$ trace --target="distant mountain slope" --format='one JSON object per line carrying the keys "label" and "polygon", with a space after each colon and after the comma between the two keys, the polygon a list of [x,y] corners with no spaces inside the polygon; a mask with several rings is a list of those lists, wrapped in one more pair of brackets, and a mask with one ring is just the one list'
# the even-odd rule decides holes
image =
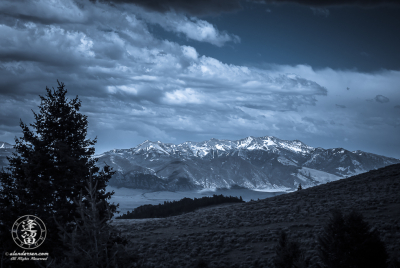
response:
{"label": "distant mountain slope", "polygon": [[[131,149],[117,149],[109,151],[97,156],[99,160],[97,165],[103,167],[106,163],[114,168],[117,172],[110,181],[111,186],[158,190],[167,190],[171,191],[210,188],[230,188],[233,184],[252,189],[287,190],[293,190],[301,183],[304,188],[350,176],[393,164],[400,163],[399,159],[386,157],[357,150],[352,152],[341,148],[327,149],[311,147],[297,140],[291,141],[282,140],[271,136],[263,137],[248,137],[237,141],[212,139],[201,142],[185,142],[177,145],[168,143],[146,141]],[[11,156],[15,150],[12,145],[5,142],[0,142],[0,167],[9,165],[6,156]]]}
{"label": "distant mountain slope", "polygon": [[14,147],[14,146],[6,142],[1,142],[0,140],[0,149],[13,149]]}
{"label": "distant mountain slope", "polygon": [[157,190],[177,190],[211,188],[230,188],[233,184],[252,189],[289,190],[296,189],[300,182],[304,188],[339,179],[400,162],[400,160],[360,151],[349,151],[342,148],[327,149],[310,147],[298,140],[290,141],[283,140],[270,136],[263,137],[248,137],[237,141],[212,139],[201,142],[186,142],[177,145],[168,143],[146,141],[131,149],[116,149],[97,156],[99,158],[98,165],[102,166],[106,163],[114,168],[118,172],[110,181],[110,185]]}
{"label": "distant mountain slope", "polygon": [[9,163],[8,164],[7,156],[11,156],[14,151],[15,151],[13,145],[10,144],[5,142],[0,141],[0,168],[3,167],[7,166]]}

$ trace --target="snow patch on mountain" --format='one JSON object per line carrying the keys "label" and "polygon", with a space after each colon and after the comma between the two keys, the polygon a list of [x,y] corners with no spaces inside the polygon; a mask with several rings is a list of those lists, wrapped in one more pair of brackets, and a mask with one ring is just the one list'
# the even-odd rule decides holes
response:
{"label": "snow patch on mountain", "polygon": [[266,140],[264,140],[264,146],[276,146],[277,144],[269,137],[268,136]]}
{"label": "snow patch on mountain", "polygon": [[14,146],[6,142],[1,142],[0,140],[0,149],[13,149],[14,147]]}
{"label": "snow patch on mountain", "polygon": [[288,158],[283,157],[279,156],[281,157],[278,157],[278,161],[284,165],[288,165],[297,166],[297,164],[292,160],[286,159]]}
{"label": "snow patch on mountain", "polygon": [[326,183],[331,181],[335,181],[344,178],[333,174],[311,168],[303,167],[299,170],[299,174],[302,174],[303,176],[307,176],[320,183]]}
{"label": "snow patch on mountain", "polygon": [[258,188],[252,189],[253,191],[264,192],[289,192],[293,191],[293,188],[285,187],[279,187],[275,185],[275,187],[273,188]]}

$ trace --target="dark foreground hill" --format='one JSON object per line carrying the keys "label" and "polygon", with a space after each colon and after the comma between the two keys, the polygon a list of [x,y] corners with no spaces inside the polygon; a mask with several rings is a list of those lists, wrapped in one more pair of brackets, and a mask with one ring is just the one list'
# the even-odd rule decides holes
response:
{"label": "dark foreground hill", "polygon": [[324,225],[329,218],[331,209],[340,208],[345,214],[354,209],[363,214],[368,223],[379,230],[382,239],[386,245],[389,256],[400,251],[400,163],[348,178],[303,190],[258,201],[236,204],[232,204],[204,209],[178,216],[162,219],[134,220],[116,220],[112,223],[126,235],[132,248],[132,252],[139,255],[149,267],[194,267],[200,258],[210,263],[208,267],[272,267],[272,258],[280,230],[286,230],[291,237],[299,241],[314,263],[318,262],[316,251],[317,242],[316,238],[321,232]]}

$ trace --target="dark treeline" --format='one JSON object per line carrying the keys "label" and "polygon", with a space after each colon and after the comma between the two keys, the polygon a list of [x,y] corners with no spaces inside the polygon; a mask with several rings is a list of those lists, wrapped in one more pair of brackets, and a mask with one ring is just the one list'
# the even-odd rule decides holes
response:
{"label": "dark treeline", "polygon": [[224,196],[222,195],[214,195],[211,197],[203,197],[198,199],[184,198],[178,201],[164,201],[164,204],[154,205],[149,204],[147,205],[143,205],[126,214],[116,217],[116,219],[132,219],[155,218],[160,218],[179,215],[185,213],[191,212],[199,208],[214,205],[225,203],[231,203],[244,202],[241,197]]}
{"label": "dark treeline", "polygon": [[395,255],[389,258],[384,242],[380,239],[380,235],[377,229],[371,227],[362,214],[354,210],[348,214],[344,214],[337,209],[332,211],[332,216],[324,226],[322,234],[317,238],[318,244],[316,248],[316,252],[319,258],[320,263],[313,263],[310,257],[305,257],[305,253],[299,241],[290,237],[285,231],[281,231],[279,239],[275,249],[276,254],[273,259],[274,268],[289,268],[293,267],[300,268],[375,268],[400,268],[400,263]]}

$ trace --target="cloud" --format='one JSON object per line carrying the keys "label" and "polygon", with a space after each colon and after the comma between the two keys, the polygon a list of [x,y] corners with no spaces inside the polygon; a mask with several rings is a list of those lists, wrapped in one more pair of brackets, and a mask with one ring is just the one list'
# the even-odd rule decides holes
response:
{"label": "cloud", "polygon": [[328,17],[330,13],[328,9],[324,8],[319,8],[311,7],[309,8],[313,11],[314,15],[319,16]]}
{"label": "cloud", "polygon": [[343,105],[336,104],[336,107],[339,108],[347,108],[345,107],[347,106]]}
{"label": "cloud", "polygon": [[[369,105],[364,101],[369,96],[376,96],[377,91],[394,103],[400,103],[397,86],[400,82],[399,71],[384,71],[373,73],[362,73],[348,70],[314,69],[307,65],[257,67],[229,64],[200,53],[195,47],[159,39],[152,34],[151,25],[164,22],[170,30],[185,35],[190,33],[178,29],[178,22],[188,22],[188,28],[203,29],[214,27],[214,35],[204,35],[200,41],[213,42],[219,46],[233,41],[234,36],[220,31],[207,21],[188,17],[169,10],[163,13],[148,11],[136,5],[82,1],[59,1],[51,1],[51,8],[40,1],[1,1],[0,10],[9,16],[0,16],[0,124],[0,140],[12,142],[15,135],[20,137],[19,118],[29,124],[34,120],[30,109],[36,111],[40,100],[38,95],[44,95],[46,86],[56,86],[56,79],[66,83],[70,99],[78,95],[82,102],[82,112],[89,117],[89,135],[98,137],[100,150],[132,147],[147,139],[169,142],[192,140],[198,141],[211,138],[236,139],[251,135],[256,136],[273,135],[286,139],[299,139],[313,146],[319,141],[343,140],[346,136],[364,137],[366,132],[378,136],[385,132],[385,140],[398,145],[393,129],[399,125],[398,110],[380,105]],[[42,10],[55,9],[60,18],[43,14]],[[337,105],[348,107],[345,109],[331,109]]]}
{"label": "cloud", "polygon": [[220,32],[215,26],[204,20],[199,19],[195,17],[188,18],[186,15],[172,11],[164,13],[159,13],[149,12],[141,8],[133,9],[137,17],[144,19],[147,23],[157,24],[166,30],[180,34],[184,34],[187,38],[198,41],[203,42],[207,42],[220,47],[224,45],[226,42],[230,42],[239,43],[240,39],[238,36],[224,32]]}
{"label": "cloud", "polygon": [[251,0],[254,2],[275,3],[293,3],[310,6],[317,7],[321,7],[321,6],[325,7],[342,6],[350,6],[371,7],[389,5],[397,6],[400,5],[399,1],[395,0],[371,0],[367,1],[353,0],[328,0],[324,1],[312,0]]}
{"label": "cloud", "polygon": [[400,105],[395,105],[397,106],[393,106],[395,107],[393,108],[400,109]]}
{"label": "cloud", "polygon": [[[344,137],[363,137],[358,141],[353,141],[349,146],[355,149],[363,147],[365,151],[372,150],[380,151],[383,155],[390,151],[394,155],[398,155],[391,149],[389,144],[400,144],[396,136],[400,135],[399,128],[400,120],[398,109],[383,105],[369,105],[365,100],[367,96],[376,96],[377,90],[392,102],[396,104],[400,102],[400,97],[397,86],[400,82],[400,71],[385,70],[369,73],[358,72],[354,70],[336,70],[329,68],[316,69],[306,65],[289,66],[279,65],[269,65],[270,75],[282,73],[294,73],[304,79],[310,80],[327,89],[327,96],[316,96],[315,105],[302,106],[295,115],[291,112],[279,113],[274,113],[274,118],[279,118],[277,122],[268,118],[264,119],[275,124],[282,130],[286,129],[286,135],[295,137],[309,144],[328,139],[341,141]],[[296,130],[290,135],[290,125],[283,125],[289,121]],[[375,141],[379,140],[379,145],[369,145],[371,139]],[[323,125],[316,120],[322,120],[329,123]],[[335,104],[346,106],[345,110]],[[346,91],[346,86],[352,89]],[[361,146],[361,140],[366,141]],[[315,121],[301,119],[307,118]]]}
{"label": "cloud", "polygon": [[[192,31],[205,31],[204,35],[198,34],[198,39],[221,45],[233,36],[218,31],[208,22],[170,12],[155,15],[134,5],[109,5],[101,2],[94,4],[87,1],[73,2],[53,1],[54,8],[59,8],[68,14],[78,11],[79,15],[56,19],[50,15],[45,21],[37,19],[42,15],[41,8],[46,8],[43,2],[30,2],[25,11],[31,16],[9,16],[9,21],[0,23],[0,34],[4,37],[0,41],[0,94],[2,99],[14,100],[13,107],[25,107],[28,112],[12,109],[14,117],[9,117],[8,104],[0,106],[1,124],[17,131],[20,116],[24,122],[31,122],[30,109],[37,110],[37,103],[26,101],[44,93],[45,86],[52,87],[57,79],[65,83],[70,96],[78,95],[83,102],[82,111],[89,116],[93,132],[112,137],[111,131],[134,133],[144,138],[147,129],[150,136],[171,139],[185,134],[191,137],[199,137],[208,133],[219,135],[230,135],[234,132],[242,133],[255,129],[259,131],[278,131],[279,120],[272,119],[272,113],[278,119],[280,112],[297,111],[303,107],[317,105],[316,96],[327,96],[327,89],[313,81],[294,74],[284,72],[273,74],[264,69],[223,63],[216,59],[199,54],[194,47],[180,45],[174,42],[157,39],[150,31],[147,25],[164,22],[172,30],[183,26],[182,33]],[[7,3],[18,11],[24,8],[12,1],[3,3],[3,12]],[[267,118],[273,120],[272,125],[258,122]],[[18,134],[8,131],[8,138]]]}
{"label": "cloud", "polygon": [[[25,28],[34,27],[39,24],[46,25],[58,25],[73,24],[82,26],[87,25],[93,25],[92,20],[96,23],[98,28],[106,32],[112,32],[116,30],[109,27],[110,18],[114,17],[117,12],[124,15],[118,19],[121,22],[126,19],[132,24],[139,24],[146,23],[157,24],[166,30],[179,34],[183,34],[190,39],[202,42],[207,42],[220,47],[227,42],[232,42],[236,43],[240,42],[240,38],[235,35],[226,33],[225,31],[219,31],[215,26],[208,22],[194,17],[188,17],[184,14],[178,13],[173,10],[164,13],[152,12],[138,6],[125,4],[126,5],[116,6],[99,3],[94,4],[83,0],[78,2],[70,0],[62,1],[47,1],[39,0],[37,1],[27,1],[26,3],[18,1],[3,1],[0,5],[0,22],[10,27]],[[99,13],[101,10],[107,10],[103,14]],[[19,6],[23,4],[23,9]],[[147,30],[146,26],[143,30]],[[179,4],[178,1],[174,4]]]}
{"label": "cloud", "polygon": [[183,90],[176,90],[172,92],[167,92],[165,95],[165,102],[171,104],[175,104],[179,105],[184,104],[201,104],[205,102],[205,99],[203,95],[202,95],[190,88],[187,88]]}
{"label": "cloud", "polygon": [[[2,22],[15,22],[19,25],[19,20],[26,21],[30,21],[35,23],[48,24],[55,22],[59,23],[82,22],[86,20],[85,14],[81,12],[80,8],[74,0],[57,1],[35,0],[36,1],[21,0],[17,1],[0,1],[0,17]],[[16,21],[11,19],[18,19]]]}
{"label": "cloud", "polygon": [[386,97],[381,95],[377,95],[374,99],[375,101],[381,103],[385,103],[389,102],[389,98]]}
{"label": "cloud", "polygon": [[[212,15],[219,14],[223,12],[232,12],[241,9],[240,0],[193,0],[189,1],[185,0],[154,0],[150,1],[146,0],[114,0],[113,3],[122,3],[133,4],[141,6],[149,10],[155,11],[163,13],[167,13],[172,11],[181,12],[196,16],[207,15]],[[108,2],[107,0],[102,2]]]}
{"label": "cloud", "polygon": [[[183,13],[195,16],[217,15],[223,13],[230,12],[234,12],[242,9],[242,7],[239,0],[193,0],[189,1],[183,0],[154,0],[150,1],[146,0],[115,0],[111,3],[119,4],[121,3],[138,5],[150,11],[155,11],[161,13],[175,12],[179,13]],[[388,5],[399,6],[399,1],[395,0],[371,0],[367,1],[353,0],[329,0],[325,1],[311,0],[247,0],[256,3],[278,4],[281,3],[292,3],[304,5],[316,8],[313,14],[328,16],[330,11],[324,8],[319,9],[318,7],[351,6],[370,7]],[[107,3],[110,1],[101,0],[101,2]]]}

